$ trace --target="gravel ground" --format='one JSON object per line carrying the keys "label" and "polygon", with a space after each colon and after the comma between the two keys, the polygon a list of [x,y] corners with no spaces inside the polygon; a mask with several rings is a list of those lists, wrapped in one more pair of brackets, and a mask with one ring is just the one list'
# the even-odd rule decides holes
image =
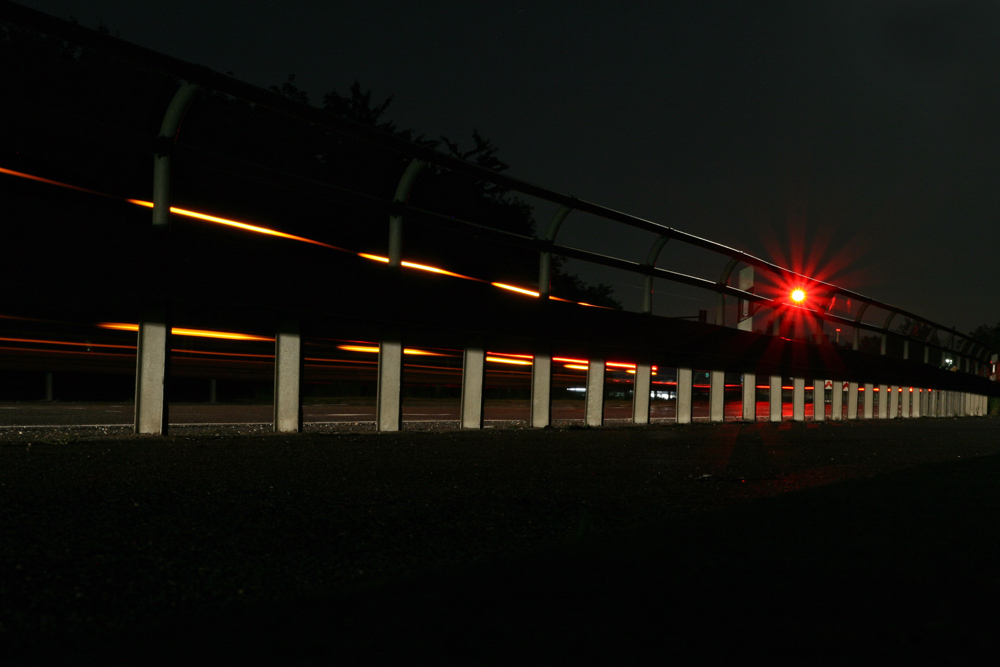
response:
{"label": "gravel ground", "polygon": [[961,659],[996,647],[1000,502],[1000,419],[970,418],[855,422],[530,429],[513,427],[472,432],[432,428],[381,435],[350,430],[289,436],[248,429],[190,429],[162,438],[62,429],[0,432],[0,657],[19,665],[53,659],[91,662],[129,659],[162,664],[279,661],[293,664],[386,662],[539,663],[699,661],[753,656],[780,662]]}

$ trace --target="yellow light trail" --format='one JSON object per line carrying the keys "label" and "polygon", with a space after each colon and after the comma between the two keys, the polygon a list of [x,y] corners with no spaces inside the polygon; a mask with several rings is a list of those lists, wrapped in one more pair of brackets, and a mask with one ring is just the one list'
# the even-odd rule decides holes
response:
{"label": "yellow light trail", "polygon": [[[239,333],[192,329],[175,327],[171,329],[171,333],[175,335],[235,340],[257,341],[274,342],[274,338]],[[96,326],[107,329],[127,331],[139,331],[139,324],[119,323],[98,323]]]}
{"label": "yellow light trail", "polygon": [[[312,239],[290,234],[269,228],[172,206],[168,210],[174,214],[252,232],[311,244],[344,252],[353,252],[343,248]],[[0,173],[103,197],[116,199],[147,208],[154,208],[154,202],[122,197],[50,179],[0,167]],[[408,268],[480,282],[488,281],[439,268],[402,260],[401,265]],[[539,298],[540,292],[498,282],[489,282],[495,287]],[[549,295],[550,300],[572,303],[587,307],[606,308],[592,304],[574,301]],[[366,253],[354,253],[363,258],[388,264],[388,258]]]}
{"label": "yellow light trail", "polygon": [[583,370],[588,370],[589,366],[585,365],[575,364],[564,364],[564,367],[568,369]]}
{"label": "yellow light trail", "polygon": [[486,361],[491,362],[515,365],[532,366],[533,362],[528,360],[508,358],[492,356],[486,356]]}
{"label": "yellow light trail", "polygon": [[[348,351],[370,353],[378,353],[380,349],[376,346],[346,345],[338,345],[338,349]],[[437,356],[442,357],[455,356],[411,348],[404,348],[403,353],[408,355],[423,356]]]}

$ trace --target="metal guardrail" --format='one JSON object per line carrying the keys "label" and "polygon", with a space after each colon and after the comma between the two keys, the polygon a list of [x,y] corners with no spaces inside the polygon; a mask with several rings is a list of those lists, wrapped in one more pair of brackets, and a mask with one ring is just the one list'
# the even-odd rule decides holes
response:
{"label": "metal guardrail", "polygon": [[[262,173],[322,188],[365,209],[389,216],[388,269],[397,272],[403,262],[402,227],[409,217],[448,227],[474,228],[478,234],[539,252],[538,297],[550,299],[551,256],[556,255],[641,275],[644,281],[643,313],[653,313],[653,279],[664,279],[717,294],[715,325],[725,325],[725,297],[752,305],[758,315],[770,308],[774,334],[779,334],[781,317],[788,312],[815,322],[850,327],[854,332],[853,349],[858,350],[861,330],[879,336],[882,356],[887,354],[889,336],[903,339],[903,358],[908,361],[911,342],[923,348],[923,364],[935,364],[931,352],[955,356],[961,373],[983,377],[995,352],[963,333],[859,293],[806,276],[741,251],[650,221],[500,174],[405,139],[298,102],[218,73],[5,1],[0,4],[4,21],[99,51],[177,80],[180,86],[165,114],[154,151],[153,228],[167,231],[169,221],[171,155],[227,162],[230,171]],[[325,183],[317,184],[295,174],[276,174],[267,165],[251,164],[174,143],[184,111],[200,89],[213,90],[397,154],[409,161],[391,201]],[[515,234],[407,204],[417,173],[428,164],[559,206],[541,239]],[[168,324],[164,304],[154,304],[142,316],[139,330],[136,403],[136,430],[145,434],[166,431],[163,385],[166,377]],[[562,224],[575,211],[657,235],[643,263],[557,243]],[[276,338],[275,429],[282,431],[300,430],[301,345],[298,321],[280,324]],[[389,328],[380,343],[378,428],[392,431],[399,428],[402,343],[399,333]],[[715,253],[727,262],[716,281],[657,267],[657,259],[668,242]],[[786,297],[768,297],[753,291],[754,272],[769,274],[774,282],[803,288],[817,300],[849,299],[860,305],[853,319],[827,310],[790,304]],[[462,426],[471,428],[482,424],[482,388],[484,349],[482,344],[466,348]],[[551,360],[542,352],[535,355],[533,371],[532,425],[548,425]],[[962,392],[961,403],[939,408],[922,402],[931,400],[930,387],[917,387],[918,399],[906,416],[946,410],[980,414],[985,410],[984,394]],[[603,360],[592,358],[588,386],[587,424],[600,423],[597,389],[603,381]],[[649,364],[637,364],[635,422],[649,421]],[[678,421],[683,421],[682,399],[690,401],[690,368],[678,371]],[[886,313],[881,324],[862,321],[869,308]],[[891,331],[893,321],[907,320],[911,332]],[[866,416],[870,416],[873,390],[864,395]],[[752,315],[736,325],[743,331],[752,329]],[[729,284],[734,272],[743,265],[739,286]],[[754,373],[746,369],[744,385],[755,386]],[[796,379],[794,398],[797,410],[803,399]],[[713,419],[722,393],[712,392]],[[712,383],[722,383],[721,371],[712,371]],[[857,382],[851,400],[858,400]]]}

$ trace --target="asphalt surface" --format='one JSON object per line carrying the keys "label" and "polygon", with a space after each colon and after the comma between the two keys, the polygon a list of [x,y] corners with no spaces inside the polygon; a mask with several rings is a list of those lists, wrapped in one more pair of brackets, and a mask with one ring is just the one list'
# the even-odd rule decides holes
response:
{"label": "asphalt surface", "polygon": [[734,660],[798,663],[969,661],[997,647],[1000,538],[1000,418],[966,418],[849,422],[491,430],[286,435],[181,435],[141,438],[59,430],[18,433],[0,428],[0,659],[6,664],[72,662],[357,664],[395,662],[449,664],[621,664]]}

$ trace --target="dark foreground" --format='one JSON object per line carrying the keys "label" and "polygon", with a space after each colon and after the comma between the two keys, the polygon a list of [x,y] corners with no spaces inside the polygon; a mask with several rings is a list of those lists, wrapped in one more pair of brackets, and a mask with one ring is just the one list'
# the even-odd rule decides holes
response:
{"label": "dark foreground", "polygon": [[7,664],[41,663],[45,658],[81,662],[354,664],[363,663],[559,664],[739,660],[757,662],[960,661],[997,648],[996,623],[1000,617],[1000,420],[971,418],[859,423],[702,425],[607,429],[506,430],[289,436],[49,437],[46,444],[0,432],[0,555],[0,659]]}

